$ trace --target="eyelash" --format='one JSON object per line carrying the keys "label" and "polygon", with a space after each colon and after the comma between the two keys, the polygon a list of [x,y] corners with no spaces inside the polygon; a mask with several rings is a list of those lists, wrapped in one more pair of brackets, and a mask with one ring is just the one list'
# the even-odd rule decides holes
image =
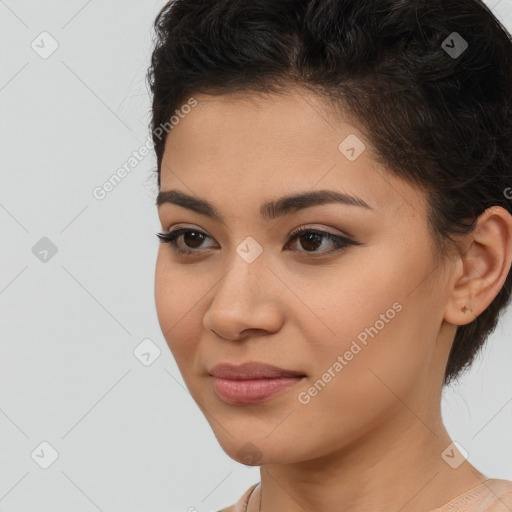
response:
{"label": "eyelash", "polygon": [[[287,243],[287,245],[296,238],[305,234],[315,234],[326,238],[334,243],[335,248],[333,249],[321,252],[319,254],[324,255],[345,250],[352,245],[362,245],[346,237],[333,234],[325,231],[313,229],[305,227],[301,227],[291,233]],[[156,234],[161,243],[169,243],[173,250],[179,254],[186,255],[197,253],[199,253],[200,249],[182,249],[178,247],[177,238],[186,233],[192,232],[200,234],[210,238],[207,234],[197,229],[185,228],[180,228],[173,231]],[[303,251],[297,250],[294,252],[304,252],[308,254],[316,254],[316,251]]]}

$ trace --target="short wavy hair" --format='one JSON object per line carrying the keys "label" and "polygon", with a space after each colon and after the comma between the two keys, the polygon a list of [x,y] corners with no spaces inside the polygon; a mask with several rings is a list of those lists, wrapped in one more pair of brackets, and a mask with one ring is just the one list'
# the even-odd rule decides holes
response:
{"label": "short wavy hair", "polygon": [[[251,93],[277,93],[292,85],[306,87],[360,125],[382,163],[391,172],[426,191],[429,201],[428,222],[437,256],[446,256],[455,242],[453,236],[468,234],[474,230],[478,216],[489,207],[501,206],[511,213],[511,202],[505,192],[512,184],[512,39],[510,34],[481,0],[278,0],[173,0],[164,5],[154,21],[155,36],[151,63],[146,76],[152,95],[151,129],[157,161],[158,187],[166,137],[158,130],[193,93],[222,94],[243,91]],[[500,312],[509,304],[512,276],[510,269],[506,282],[488,308],[467,325],[458,326],[445,371],[444,384],[449,384],[468,368],[487,338],[495,330]]]}

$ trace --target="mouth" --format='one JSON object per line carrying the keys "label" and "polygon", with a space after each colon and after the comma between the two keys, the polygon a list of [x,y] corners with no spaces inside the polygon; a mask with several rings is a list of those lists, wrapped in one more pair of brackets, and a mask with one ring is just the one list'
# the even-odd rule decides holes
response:
{"label": "mouth", "polygon": [[227,363],[218,364],[209,371],[215,392],[220,399],[232,405],[242,405],[260,402],[268,399],[282,391],[286,390],[305,379],[306,375],[302,372],[280,368],[276,366],[255,362],[249,362],[241,365],[234,365]]}

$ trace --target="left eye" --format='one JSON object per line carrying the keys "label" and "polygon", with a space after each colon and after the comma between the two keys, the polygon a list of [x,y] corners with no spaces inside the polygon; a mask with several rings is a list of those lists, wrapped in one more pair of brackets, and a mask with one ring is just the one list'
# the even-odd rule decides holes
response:
{"label": "left eye", "polygon": [[[300,239],[301,244],[305,251],[296,250],[296,252],[316,253],[318,248],[322,245],[322,239],[329,240],[334,247],[329,250],[319,251],[322,253],[329,253],[345,249],[351,245],[361,245],[356,242],[346,237],[319,230],[304,228],[299,228],[290,235],[287,246],[295,239]],[[197,249],[205,239],[210,237],[203,232],[198,230],[187,228],[181,228],[169,232],[159,233],[156,235],[162,243],[168,243],[175,252],[182,254],[190,254],[199,252]],[[178,244],[178,240],[183,237],[182,241],[186,244],[184,248]]]}

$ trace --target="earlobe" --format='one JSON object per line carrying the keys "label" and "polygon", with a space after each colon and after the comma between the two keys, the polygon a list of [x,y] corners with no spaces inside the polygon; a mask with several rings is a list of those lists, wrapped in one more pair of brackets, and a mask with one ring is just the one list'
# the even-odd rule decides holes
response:
{"label": "earlobe", "polygon": [[447,305],[444,319],[449,323],[462,326],[470,323],[481,313],[476,313],[473,307],[470,302],[461,307],[460,305],[453,302],[449,302],[451,303]]}
{"label": "earlobe", "polygon": [[445,321],[455,325],[464,325],[470,323],[488,307],[504,285],[510,270],[512,262],[512,215],[502,207],[495,206],[486,210],[479,216],[477,224],[473,232],[468,235],[469,247],[460,257],[462,264],[462,270],[453,287],[451,299],[447,305],[445,313]]}

